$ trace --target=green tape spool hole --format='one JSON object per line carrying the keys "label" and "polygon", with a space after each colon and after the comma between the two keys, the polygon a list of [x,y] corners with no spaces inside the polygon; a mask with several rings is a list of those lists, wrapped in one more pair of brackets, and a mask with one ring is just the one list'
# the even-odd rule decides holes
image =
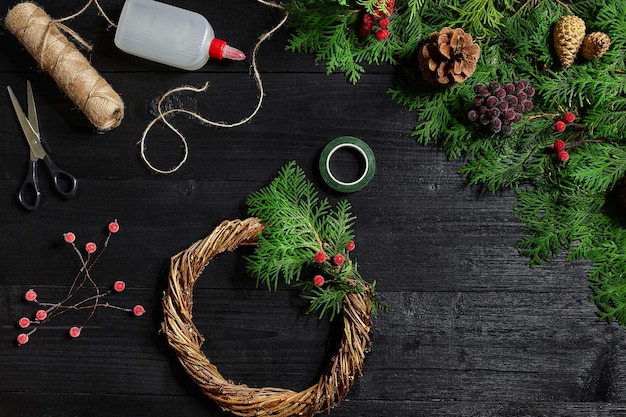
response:
{"label": "green tape spool hole", "polygon": [[[376,163],[373,151],[363,140],[350,136],[343,136],[335,139],[328,143],[322,151],[319,162],[319,168],[321,177],[328,186],[337,191],[347,193],[358,191],[368,184],[374,176],[376,168]],[[363,157],[365,166],[360,177],[353,181],[349,182],[342,181],[336,178],[331,171],[330,166],[330,161],[335,152],[341,149],[349,149],[356,150],[359,155]]]}

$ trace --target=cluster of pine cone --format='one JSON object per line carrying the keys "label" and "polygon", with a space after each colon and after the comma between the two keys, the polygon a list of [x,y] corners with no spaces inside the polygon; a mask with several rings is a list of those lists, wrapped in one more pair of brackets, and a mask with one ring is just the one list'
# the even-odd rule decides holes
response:
{"label": "cluster of pine cone", "polygon": [[575,61],[579,53],[587,60],[593,60],[601,57],[610,47],[610,40],[609,36],[602,32],[594,32],[586,35],[586,25],[583,19],[572,15],[567,15],[560,18],[556,23],[553,35],[554,45],[561,64],[565,68],[570,67]]}

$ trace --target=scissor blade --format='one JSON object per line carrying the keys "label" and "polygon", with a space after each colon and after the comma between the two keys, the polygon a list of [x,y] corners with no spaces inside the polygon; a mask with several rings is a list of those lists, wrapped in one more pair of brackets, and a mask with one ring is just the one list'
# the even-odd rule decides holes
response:
{"label": "scissor blade", "polygon": [[8,91],[14,108],[23,131],[31,150],[31,159],[34,157],[38,159],[42,159],[46,156],[46,152],[41,144],[39,136],[33,128],[25,115],[20,104],[15,95],[11,87],[7,86]]}
{"label": "scissor blade", "polygon": [[34,99],[34,95],[32,89],[30,81],[27,81],[27,100],[28,116],[28,120],[32,128],[36,134],[40,136],[40,132],[38,122],[37,112]]}

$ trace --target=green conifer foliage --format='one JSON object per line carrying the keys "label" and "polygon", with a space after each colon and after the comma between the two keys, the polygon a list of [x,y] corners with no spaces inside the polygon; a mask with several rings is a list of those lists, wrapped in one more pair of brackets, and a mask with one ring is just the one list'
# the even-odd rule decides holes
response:
{"label": "green conifer foliage", "polygon": [[[311,302],[309,311],[319,310],[320,318],[329,312],[331,321],[341,310],[343,298],[349,293],[359,293],[368,290],[373,298],[375,284],[367,284],[357,270],[357,265],[350,257],[355,217],[350,213],[351,205],[347,200],[340,200],[334,209],[327,199],[320,199],[314,186],[306,177],[302,169],[291,161],[281,169],[275,179],[267,186],[251,194],[247,201],[249,215],[261,218],[265,227],[258,240],[258,246],[252,255],[247,258],[247,270],[256,280],[258,285],[263,284],[271,290],[276,290],[279,282],[292,283],[304,291],[303,297]],[[373,312],[376,313],[380,305],[372,299]],[[321,275],[321,282],[315,282],[315,275]]]}
{"label": "green conifer foliage", "polygon": [[[564,250],[569,260],[586,259],[591,261],[589,278],[600,318],[626,325],[626,211],[617,193],[626,172],[626,3],[620,0],[527,0],[399,0],[395,2],[389,37],[383,41],[358,37],[358,15],[367,7],[377,7],[378,1],[322,0],[301,0],[289,3],[295,31],[288,46],[290,50],[311,53],[327,63],[328,71],[343,70],[351,82],[357,83],[365,63],[385,63],[397,66],[401,74],[389,91],[392,99],[416,114],[417,122],[412,134],[417,143],[424,145],[433,143],[442,147],[450,159],[462,158],[466,162],[459,172],[468,177],[470,184],[482,184],[494,192],[504,187],[514,188],[519,198],[514,209],[522,223],[525,236],[519,243],[520,252],[534,265],[552,259]],[[481,56],[473,76],[452,88],[444,89],[429,85],[421,76],[415,55],[430,33],[446,26],[459,27],[472,35],[481,48]],[[476,93],[473,86],[497,81],[503,84],[526,78],[536,91],[532,110],[526,113],[509,135],[494,134],[466,117]],[[611,37],[611,46],[605,55],[592,62],[579,57],[567,70],[561,67],[553,45],[553,27],[561,16],[574,14],[586,22],[587,33],[602,31]],[[575,120],[560,131],[554,125],[567,112],[574,113]],[[558,138],[566,143],[567,159],[555,153],[554,144]]]}

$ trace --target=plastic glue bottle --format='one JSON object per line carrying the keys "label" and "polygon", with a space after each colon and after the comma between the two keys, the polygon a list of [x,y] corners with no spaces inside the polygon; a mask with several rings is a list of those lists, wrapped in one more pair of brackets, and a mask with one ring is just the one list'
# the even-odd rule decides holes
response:
{"label": "plastic glue bottle", "polygon": [[152,0],[126,0],[119,19],[114,41],[118,48],[130,54],[164,64],[187,70],[196,70],[205,65],[209,58],[219,59],[244,60],[245,56],[241,51],[228,45],[225,41],[215,38],[214,31],[208,21],[200,14],[174,6]]}

